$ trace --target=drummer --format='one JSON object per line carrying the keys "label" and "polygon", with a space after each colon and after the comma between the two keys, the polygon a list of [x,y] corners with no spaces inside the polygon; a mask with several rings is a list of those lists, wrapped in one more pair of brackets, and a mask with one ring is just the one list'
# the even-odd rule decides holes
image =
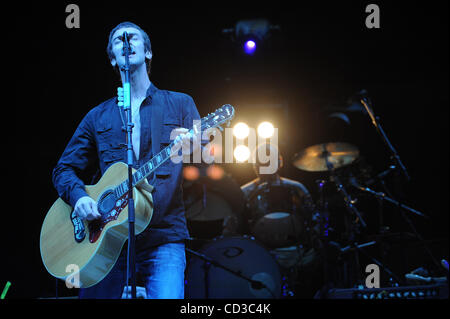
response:
{"label": "drummer", "polygon": [[256,160],[253,166],[254,171],[257,177],[253,180],[244,185],[241,186],[242,191],[243,191],[246,198],[250,198],[252,194],[262,186],[266,184],[284,186],[295,189],[298,193],[300,197],[307,206],[313,211],[314,209],[314,205],[310,194],[306,187],[302,183],[280,176],[279,173],[283,165],[283,159],[281,154],[276,146],[272,144],[267,143],[260,145],[256,151],[257,152],[265,148],[266,153],[272,154],[274,151],[278,156],[278,166],[274,173],[270,174],[261,174],[261,168],[265,165],[260,162],[258,157],[256,155]]}
{"label": "drummer", "polygon": [[[260,168],[265,165],[259,161],[257,157],[253,167],[255,173],[257,177],[253,180],[241,186],[246,202],[250,203],[255,195],[262,190],[270,189],[271,186],[286,188],[292,190],[296,195],[302,208],[302,212],[308,220],[309,227],[309,231],[303,232],[296,244],[287,244],[283,247],[272,247],[271,253],[275,256],[282,269],[292,274],[297,273],[290,281],[295,281],[296,283],[291,283],[291,289],[297,290],[295,293],[296,297],[310,297],[310,292],[306,290],[300,291],[294,287],[299,279],[298,277],[302,272],[305,279],[304,274],[308,273],[307,277],[309,277],[313,269],[317,269],[320,264],[319,252],[321,248],[321,244],[319,238],[319,226],[316,220],[316,209],[312,198],[307,188],[300,182],[284,177],[280,176],[280,170],[283,166],[283,158],[277,147],[272,144],[266,143],[259,146],[257,151],[266,151],[266,154],[275,154],[270,152],[276,152],[278,155],[278,167],[273,174],[262,174]],[[302,280],[302,286],[311,284]],[[298,248],[300,243],[302,247],[301,253]],[[301,296],[304,292],[307,295]],[[247,232],[251,233],[250,228]],[[291,250],[295,247],[297,249]]]}

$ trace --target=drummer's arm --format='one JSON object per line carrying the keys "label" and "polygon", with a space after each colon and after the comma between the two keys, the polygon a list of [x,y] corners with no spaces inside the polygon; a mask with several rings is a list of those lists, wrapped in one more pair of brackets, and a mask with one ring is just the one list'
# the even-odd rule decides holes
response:
{"label": "drummer's arm", "polygon": [[244,195],[245,200],[247,201],[251,196],[255,190],[257,185],[257,180],[255,179],[241,186],[241,189]]}

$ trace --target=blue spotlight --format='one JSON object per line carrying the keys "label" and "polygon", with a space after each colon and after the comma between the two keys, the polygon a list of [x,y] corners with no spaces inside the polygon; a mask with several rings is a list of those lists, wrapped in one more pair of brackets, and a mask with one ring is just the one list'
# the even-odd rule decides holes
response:
{"label": "blue spotlight", "polygon": [[256,49],[256,42],[253,40],[246,40],[244,44],[244,49],[245,53],[250,55],[254,54],[254,53]]}

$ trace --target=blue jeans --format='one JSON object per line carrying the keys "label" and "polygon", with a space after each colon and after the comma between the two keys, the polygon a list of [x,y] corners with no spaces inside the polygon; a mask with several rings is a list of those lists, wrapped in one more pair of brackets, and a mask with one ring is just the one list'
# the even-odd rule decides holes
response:
{"label": "blue jeans", "polygon": [[[185,243],[168,243],[155,247],[154,249],[142,251],[136,253],[136,271],[140,273],[144,281],[148,299],[184,299],[184,273],[186,265],[185,247]],[[80,288],[79,295],[80,299],[120,299],[126,283],[127,261],[126,245],[115,265],[108,275],[100,282],[96,285],[89,288]]]}

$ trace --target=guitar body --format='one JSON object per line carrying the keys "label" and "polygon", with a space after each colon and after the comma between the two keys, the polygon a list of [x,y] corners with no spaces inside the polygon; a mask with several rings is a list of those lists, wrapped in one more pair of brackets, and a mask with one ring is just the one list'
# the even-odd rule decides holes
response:
{"label": "guitar body", "polygon": [[[79,279],[80,287],[85,288],[93,286],[102,280],[111,270],[118,258],[124,244],[128,238],[128,217],[127,194],[115,198],[111,192],[117,185],[128,179],[128,166],[124,163],[118,162],[109,167],[97,184],[86,186],[86,193],[98,203],[102,219],[94,221],[83,221],[77,218],[74,219],[73,208],[60,198],[53,204],[46,216],[41,229],[40,242],[41,257],[48,272],[55,277],[65,280],[69,275],[74,277],[73,269],[79,269]],[[152,187],[145,181],[133,188],[133,196],[135,207],[135,233],[139,234],[149,225],[153,212],[153,200],[150,192]],[[76,238],[75,233],[80,227],[84,229],[84,238]]]}

